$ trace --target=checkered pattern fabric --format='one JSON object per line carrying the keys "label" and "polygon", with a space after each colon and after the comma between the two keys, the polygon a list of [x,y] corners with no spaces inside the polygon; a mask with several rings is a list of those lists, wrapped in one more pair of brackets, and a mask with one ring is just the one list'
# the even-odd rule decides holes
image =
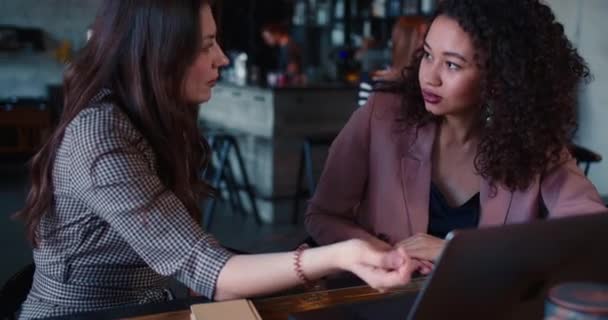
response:
{"label": "checkered pattern fabric", "polygon": [[43,217],[38,229],[40,244],[33,252],[36,269],[33,286],[19,316],[23,319],[65,315],[71,313],[98,310],[118,306],[170,300],[170,293],[165,288],[167,277],[174,277],[195,291],[212,298],[220,271],[231,256],[230,252],[220,246],[212,236],[205,233],[189,215],[185,207],[173,193],[164,187],[156,173],[155,157],[150,147],[125,114],[111,102],[111,92],[104,90],[69,124],[56,158],[53,174],[54,194],[54,210]]}

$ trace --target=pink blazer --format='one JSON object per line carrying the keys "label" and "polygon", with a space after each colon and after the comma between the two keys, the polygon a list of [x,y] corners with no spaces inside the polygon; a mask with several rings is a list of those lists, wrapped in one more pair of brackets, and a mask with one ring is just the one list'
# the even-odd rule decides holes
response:
{"label": "pink blazer", "polygon": [[[429,124],[419,129],[416,138],[413,130],[398,129],[395,120],[399,113],[400,97],[394,94],[376,93],[365,106],[356,110],[333,143],[315,194],[309,203],[305,219],[306,228],[312,237],[322,245],[352,238],[380,238],[392,244],[418,233],[426,233],[428,228],[431,174],[431,154],[437,125]],[[539,206],[542,200],[551,218],[605,211],[605,207],[596,189],[579,169],[571,155],[566,153],[565,160],[545,174],[538,176],[527,190],[512,192],[500,185],[496,185],[496,192],[492,193],[489,181],[482,181],[480,187],[480,201],[481,213],[479,226],[489,226],[525,222],[539,218]]]}

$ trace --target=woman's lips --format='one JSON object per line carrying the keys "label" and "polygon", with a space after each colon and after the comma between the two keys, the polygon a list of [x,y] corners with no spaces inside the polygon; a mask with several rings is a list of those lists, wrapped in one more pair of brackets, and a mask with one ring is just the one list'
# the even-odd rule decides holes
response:
{"label": "woman's lips", "polygon": [[442,101],[442,97],[425,90],[422,90],[422,93],[424,101],[431,104],[437,104],[441,102]]}

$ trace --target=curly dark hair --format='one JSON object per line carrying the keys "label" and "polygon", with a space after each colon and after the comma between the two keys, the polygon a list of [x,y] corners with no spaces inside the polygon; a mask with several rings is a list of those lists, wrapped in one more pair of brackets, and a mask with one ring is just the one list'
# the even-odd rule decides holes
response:
{"label": "curly dark hair", "polygon": [[[570,143],[577,127],[576,116],[577,88],[581,81],[591,79],[588,67],[566,36],[562,24],[557,22],[551,8],[537,0],[443,0],[435,16],[443,15],[455,20],[471,37],[476,50],[475,58],[482,73],[481,101],[485,102],[479,117],[482,130],[474,167],[482,177],[494,183],[501,183],[512,191],[526,189],[537,175],[542,174],[549,164],[559,163],[564,148]],[[439,119],[426,111],[421,93],[418,74],[423,53],[420,49],[398,90],[403,93],[402,118],[407,127],[416,128]]]}

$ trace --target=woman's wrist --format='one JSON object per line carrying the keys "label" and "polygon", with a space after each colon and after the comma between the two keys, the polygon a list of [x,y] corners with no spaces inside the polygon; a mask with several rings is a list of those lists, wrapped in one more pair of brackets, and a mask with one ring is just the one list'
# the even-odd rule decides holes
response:
{"label": "woman's wrist", "polygon": [[334,244],[332,249],[335,253],[334,255],[332,252],[333,259],[330,260],[333,262],[333,268],[340,271],[351,271],[353,266],[354,257],[358,254],[358,243],[360,240],[356,239],[348,240]]}
{"label": "woman's wrist", "polygon": [[349,251],[348,246],[343,243],[338,243],[314,248],[309,248],[306,246],[301,246],[293,252],[293,269],[296,275],[302,284],[309,288],[316,286],[319,279],[329,274],[347,270],[348,262],[344,262],[345,256],[344,251]]}
{"label": "woman's wrist", "polygon": [[304,271],[302,266],[303,264],[302,260],[302,256],[305,250],[310,247],[306,244],[301,244],[294,252],[294,270],[299,279],[306,287],[310,287],[314,286],[314,281],[309,278]]}

